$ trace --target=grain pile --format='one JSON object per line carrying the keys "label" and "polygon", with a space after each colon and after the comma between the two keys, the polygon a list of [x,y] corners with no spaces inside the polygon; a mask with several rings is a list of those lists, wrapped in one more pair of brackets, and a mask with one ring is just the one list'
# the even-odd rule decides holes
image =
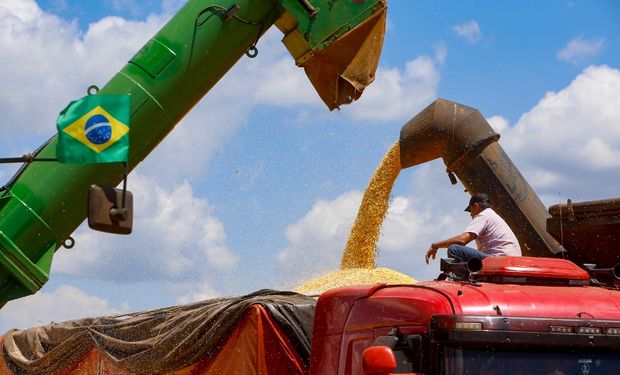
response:
{"label": "grain pile", "polygon": [[379,283],[396,284],[409,284],[417,282],[413,278],[398,272],[384,268],[376,268],[376,247],[383,221],[388,209],[392,187],[401,169],[400,162],[400,151],[399,142],[396,142],[388,151],[372,178],[364,194],[356,219],[352,228],[342,257],[340,270],[323,275],[303,283],[293,290],[299,293],[310,294],[320,294],[329,289],[352,285],[370,285]]}
{"label": "grain pile", "polygon": [[417,281],[411,277],[390,269],[384,268],[375,268],[371,269],[365,268],[350,268],[326,274],[310,280],[296,287],[293,291],[309,295],[320,294],[330,289],[338,287],[354,285],[371,285],[379,283],[396,284],[411,284]]}

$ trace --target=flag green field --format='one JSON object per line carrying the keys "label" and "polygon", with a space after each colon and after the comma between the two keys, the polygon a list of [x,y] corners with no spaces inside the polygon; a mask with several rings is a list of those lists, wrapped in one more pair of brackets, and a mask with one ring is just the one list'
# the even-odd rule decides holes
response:
{"label": "flag green field", "polygon": [[61,163],[73,163],[77,164],[96,163],[127,162],[129,142],[130,95],[90,95],[72,102],[59,114],[57,121],[58,141],[56,152],[57,158]]}

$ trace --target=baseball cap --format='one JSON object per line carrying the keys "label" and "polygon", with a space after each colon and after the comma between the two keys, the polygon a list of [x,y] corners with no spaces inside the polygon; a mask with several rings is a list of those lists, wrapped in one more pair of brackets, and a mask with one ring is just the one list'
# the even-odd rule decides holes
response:
{"label": "baseball cap", "polygon": [[470,211],[470,207],[475,203],[485,203],[490,205],[490,199],[488,195],[483,193],[477,193],[471,197],[468,205],[465,209],[465,211],[469,212]]}

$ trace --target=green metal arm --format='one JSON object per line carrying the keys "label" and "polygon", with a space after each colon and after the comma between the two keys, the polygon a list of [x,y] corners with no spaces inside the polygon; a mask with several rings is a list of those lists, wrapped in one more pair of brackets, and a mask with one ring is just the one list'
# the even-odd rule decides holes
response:
{"label": "green metal arm", "polygon": [[[98,92],[102,94],[131,94],[129,170],[141,162],[184,116],[246,52],[255,53],[256,40],[275,23],[285,34],[283,41],[295,59],[297,65],[302,66],[330,109],[336,108],[357,98],[374,77],[385,25],[385,0],[318,0],[314,1],[296,0],[191,0]],[[85,219],[88,189],[93,184],[116,186],[123,179],[123,166],[119,164],[70,165],[51,161],[44,163],[33,162],[22,168],[18,176],[0,191],[0,306],[13,299],[35,293],[48,280],[53,254]],[[55,137],[35,155],[35,159],[54,159],[57,141]],[[333,56],[339,56],[337,65]]]}

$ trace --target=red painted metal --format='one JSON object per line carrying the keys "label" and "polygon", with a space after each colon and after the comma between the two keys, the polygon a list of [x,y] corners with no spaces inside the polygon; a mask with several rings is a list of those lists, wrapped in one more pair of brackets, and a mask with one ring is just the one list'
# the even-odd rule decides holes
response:
{"label": "red painted metal", "polygon": [[[358,286],[333,289],[321,295],[317,304],[313,334],[311,374],[315,375],[336,373],[341,374],[362,374],[362,351],[370,346],[376,337],[387,334],[391,326],[401,326],[401,332],[408,333],[427,332],[431,316],[435,314],[450,314],[455,312],[450,299],[450,295],[437,288],[413,285],[409,286],[384,286],[380,288],[376,286]],[[338,316],[341,312],[346,315]]]}
{"label": "red painted metal", "polygon": [[551,326],[559,326],[571,328],[571,333],[576,333],[580,327],[601,329],[599,334],[605,334],[606,330],[612,328],[620,331],[620,320],[613,320],[597,319],[595,324],[587,317],[568,319],[549,318],[543,319],[532,317],[497,317],[466,315],[436,315],[433,319],[434,324],[439,328],[443,330],[451,330],[458,329],[456,323],[480,323],[480,330],[489,331],[503,331],[508,329],[514,332],[530,332],[549,333],[551,330]]}
{"label": "red painted metal", "polygon": [[573,280],[590,280],[589,274],[584,270],[568,260],[551,258],[527,257],[488,257],[483,260],[483,269],[477,274],[482,275],[494,275],[545,278],[549,278]]}
{"label": "red painted metal", "polygon": [[[590,319],[617,321],[612,327],[620,326],[620,290],[589,285],[589,274],[569,261],[560,259],[517,257],[485,258],[483,268],[477,276],[505,276],[507,280],[523,278],[526,282],[507,283],[444,281],[430,281],[409,285],[389,286],[381,285],[338,288],[327,292],[320,297],[317,306],[313,339],[311,375],[333,373],[348,375],[361,374],[363,361],[362,352],[371,345],[377,337],[387,335],[393,327],[398,327],[400,334],[426,334],[430,332],[433,317],[444,315],[461,316],[466,321],[468,316],[482,318],[488,323],[499,317],[508,317],[514,321],[525,322]],[[538,283],[542,278],[555,282],[563,280],[576,280],[582,283],[561,285]],[[526,279],[537,280],[537,284],[528,284]]]}
{"label": "red painted metal", "polygon": [[502,315],[559,318],[576,318],[580,315],[586,314],[597,319],[620,319],[620,291],[605,288],[590,286],[558,286],[481,283],[477,286],[472,284],[455,282],[425,282],[420,284],[425,286],[437,288],[449,295],[454,304],[456,313],[468,315],[498,315],[498,307]]}
{"label": "red painted metal", "polygon": [[363,371],[365,375],[389,375],[396,367],[396,359],[392,350],[385,346],[377,346],[373,347],[370,347],[364,350],[362,357],[363,357]]}
{"label": "red painted metal", "polygon": [[311,353],[320,353],[320,355],[311,355],[311,373],[316,374],[325,374],[334,373],[338,366],[340,359],[342,336],[349,314],[351,308],[357,299],[368,297],[368,291],[373,287],[363,286],[352,286],[354,287],[338,288],[330,290],[322,294],[319,298],[316,309],[313,330],[313,335]]}

